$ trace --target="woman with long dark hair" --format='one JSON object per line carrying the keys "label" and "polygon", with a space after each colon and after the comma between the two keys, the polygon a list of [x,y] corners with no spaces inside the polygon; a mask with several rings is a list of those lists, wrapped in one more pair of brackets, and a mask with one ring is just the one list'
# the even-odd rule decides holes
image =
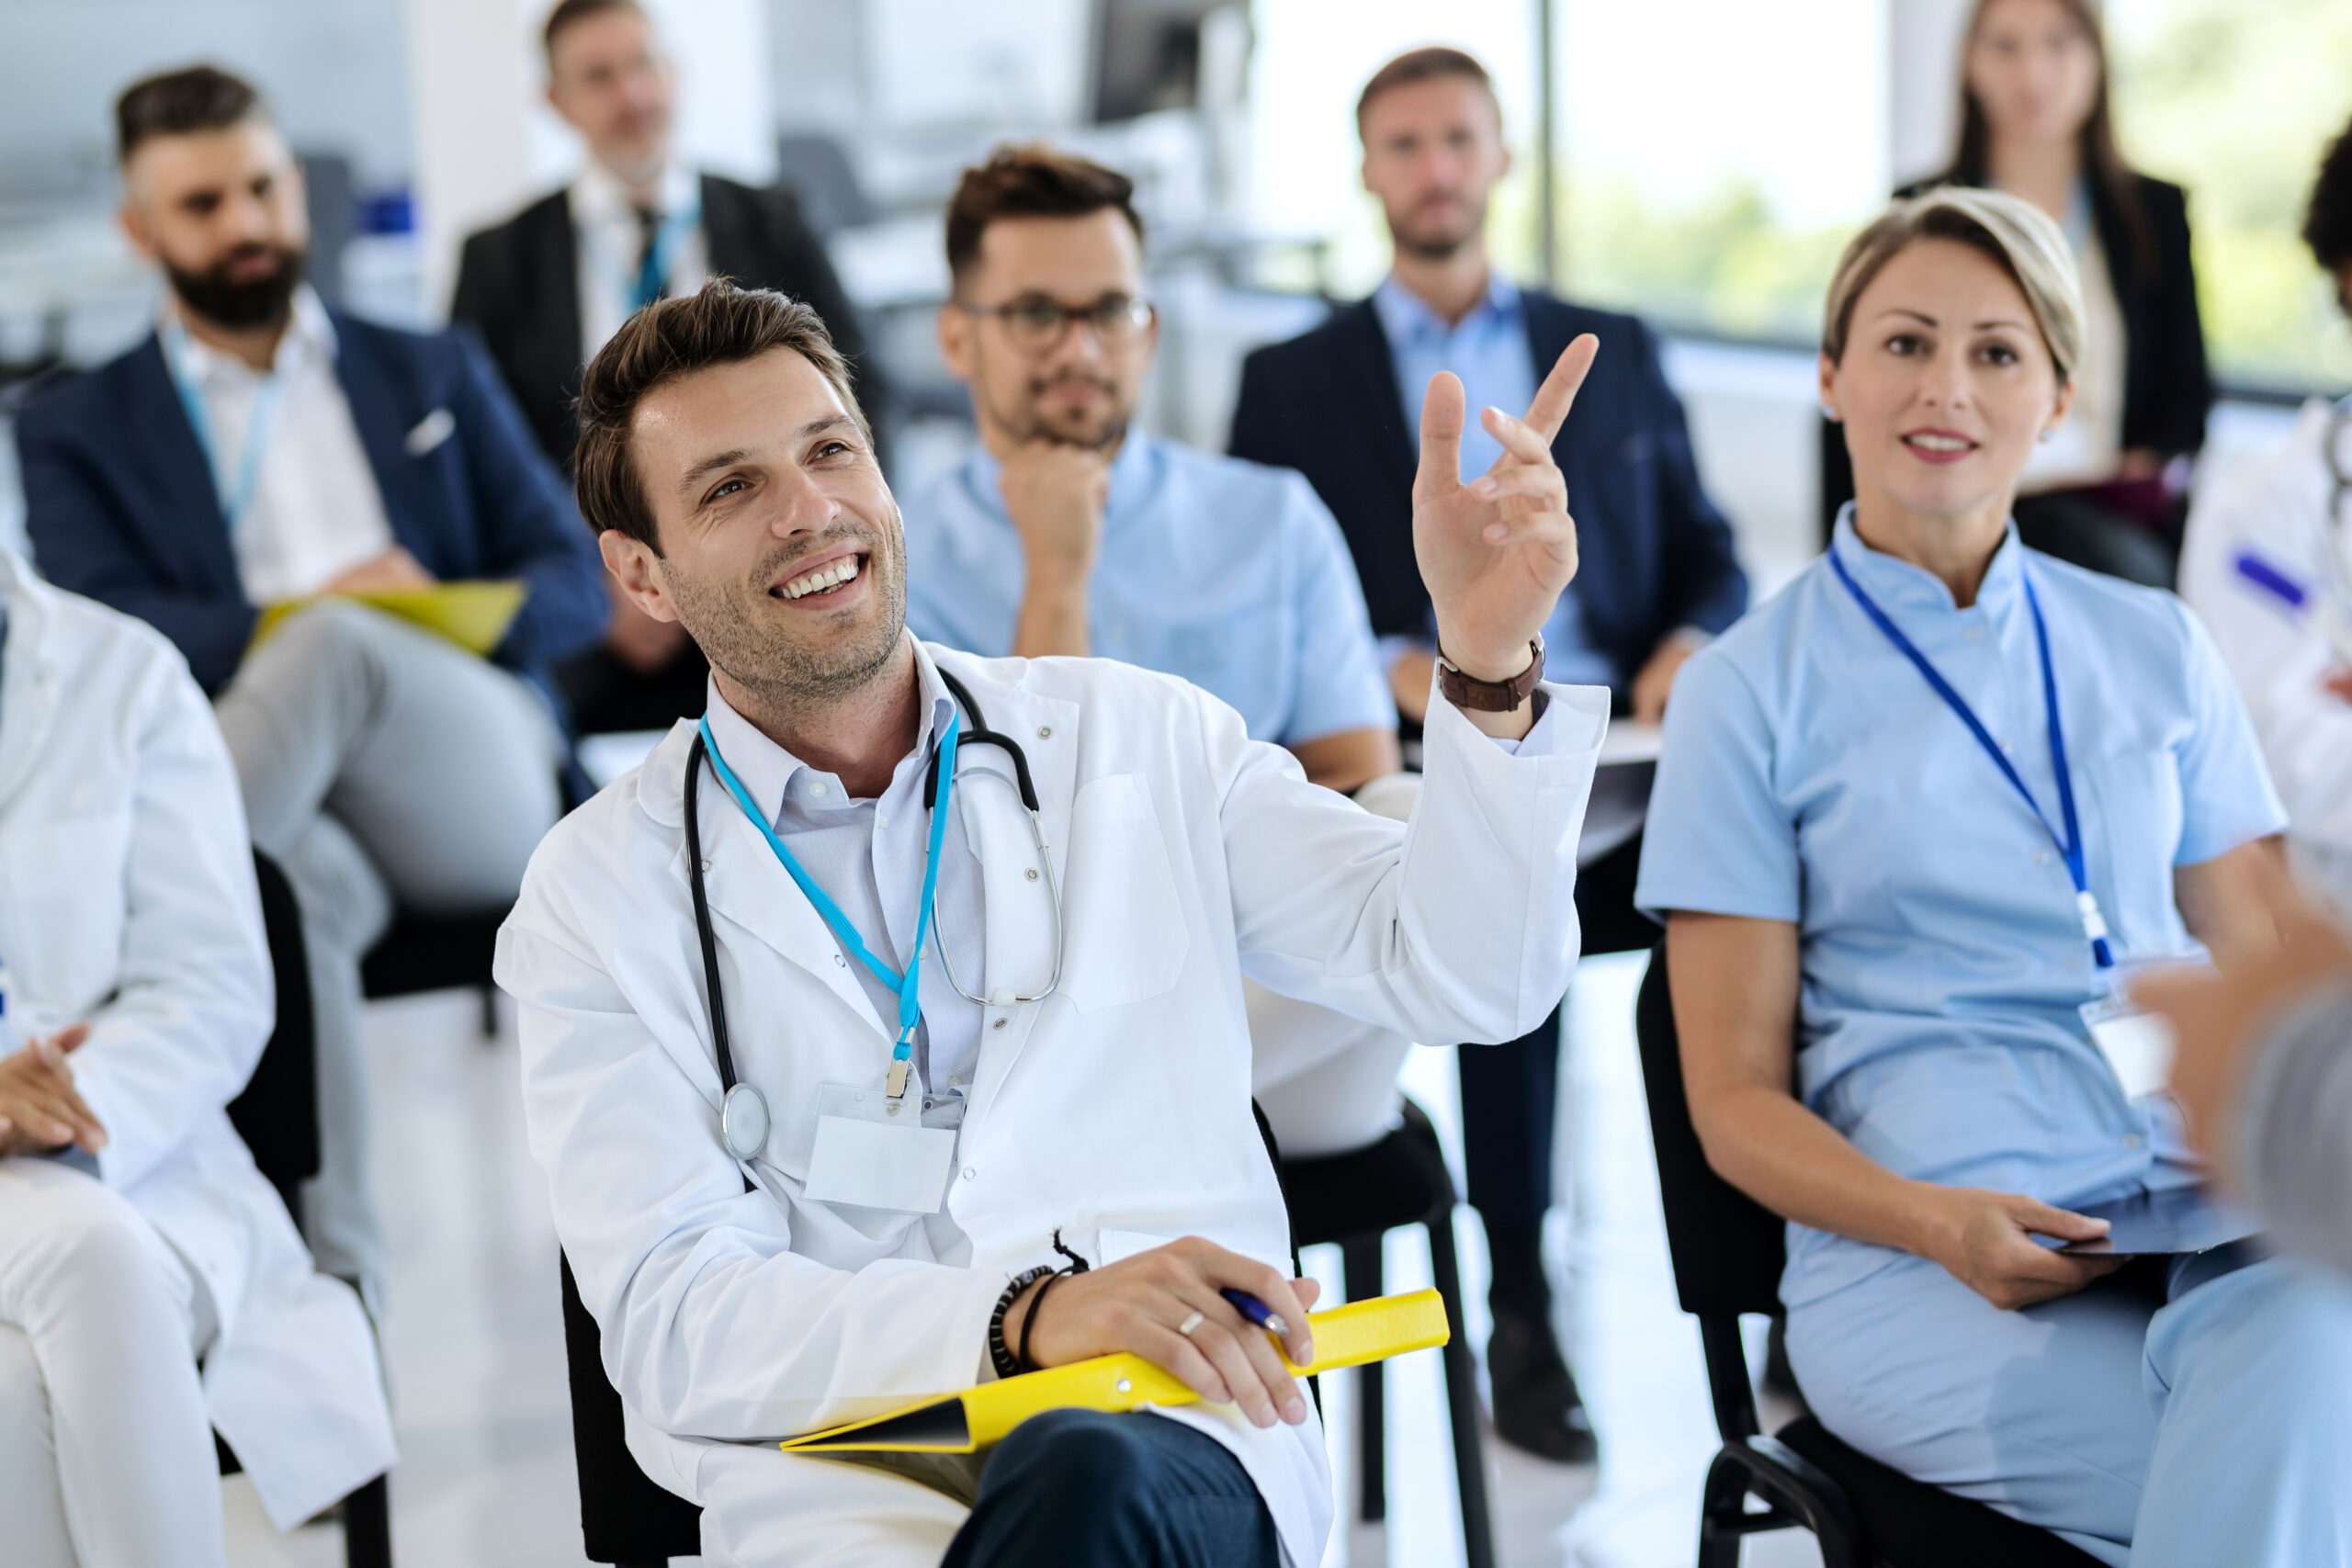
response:
{"label": "woman with long dark hair", "polygon": [[[2062,225],[2084,285],[2085,341],[2074,409],[2064,428],[2036,453],[2021,479],[2015,517],[2023,541],[2065,560],[2146,584],[2171,587],[2186,492],[2187,461],[2202,446],[2212,394],[2198,305],[2185,196],[2179,187],[2133,170],[2123,158],[2113,130],[2106,46],[2095,0],[1977,0],[1964,38],[1958,145],[1949,166],[1900,195],[1947,184],[1998,188],[2027,199]],[[1832,500],[1843,498],[1845,475],[1825,474]],[[1824,454],[1836,465],[1835,440]]]}

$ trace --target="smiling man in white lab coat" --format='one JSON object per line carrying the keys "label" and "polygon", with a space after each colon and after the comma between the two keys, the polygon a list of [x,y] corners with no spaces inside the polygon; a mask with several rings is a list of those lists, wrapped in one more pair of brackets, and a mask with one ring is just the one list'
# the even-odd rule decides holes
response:
{"label": "smiling man in white lab coat", "polygon": [[317,1272],[277,1194],[257,1170],[223,1109],[243,1088],[272,1029],[272,980],[236,773],[208,705],[177,652],[144,625],[40,582],[12,553],[0,553],[0,941],[9,1039],[0,1042],[0,1560],[16,1568],[217,1568],[225,1559],[214,1431],[238,1454],[273,1522],[290,1529],[390,1465],[393,1439],[374,1343],[356,1294]]}
{"label": "smiling man in white lab coat", "polygon": [[[1306,1361],[1312,1282],[1289,1280],[1286,1213],[1252,1114],[1242,978],[1425,1039],[1511,1039],[1550,1010],[1577,956],[1573,853],[1609,703],[1603,690],[1542,685],[1536,634],[1576,568],[1575,532],[1548,446],[1592,357],[1592,339],[1570,346],[1522,420],[1483,412],[1505,455],[1474,485],[1459,482],[1460,383],[1432,380],[1413,520],[1448,668],[1430,709],[1426,785],[1409,825],[1377,818],[1317,785],[1218,701],[1184,682],[1101,660],[983,660],[918,643],[905,633],[902,530],[841,360],[807,307],[719,283],[634,317],[585,374],[579,495],[616,577],[648,615],[683,622],[713,665],[707,727],[680,724],[646,763],[561,823],[540,848],[501,941],[497,976],[518,999],[530,1143],[550,1178],[556,1220],[648,1473],[703,1505],[703,1551],[728,1564],[1315,1564],[1334,1509],[1323,1440],[1299,1385],[1220,1291],[1252,1292],[1285,1319],[1290,1356]],[[1203,1404],[1136,1415],[1055,1413],[1017,1428],[969,1489],[776,1450],[773,1438],[1009,1372],[1121,1350],[1145,1355],[1201,1393]],[[768,1112],[723,1101],[686,838],[695,817],[733,1069]],[[932,1164],[913,1132],[859,1116],[910,1074],[926,1126],[961,1123]],[[1024,751],[1041,846],[1001,737]],[[924,782],[956,741],[934,820]],[[1048,1276],[1060,1246],[1092,1267]]]}

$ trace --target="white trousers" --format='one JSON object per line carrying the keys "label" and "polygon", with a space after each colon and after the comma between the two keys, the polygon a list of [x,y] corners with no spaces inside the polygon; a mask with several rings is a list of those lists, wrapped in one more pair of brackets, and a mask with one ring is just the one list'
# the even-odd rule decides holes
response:
{"label": "white trousers", "polygon": [[167,1242],[129,1201],[90,1176],[49,1160],[0,1158],[0,1559],[15,1568],[225,1568],[225,1548],[217,1460],[198,1373],[198,1354],[213,1337],[213,1312],[207,1293]]}

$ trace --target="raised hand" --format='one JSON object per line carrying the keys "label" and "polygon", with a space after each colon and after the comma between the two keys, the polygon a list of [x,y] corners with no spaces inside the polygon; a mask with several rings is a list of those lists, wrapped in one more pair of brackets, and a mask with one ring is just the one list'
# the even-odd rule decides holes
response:
{"label": "raised hand", "polygon": [[78,1023],[52,1036],[34,1039],[17,1051],[0,1059],[0,1155],[48,1151],[72,1143],[95,1155],[107,1142],[105,1128],[74,1089],[69,1057],[88,1037],[88,1026]]}
{"label": "raised hand", "polygon": [[1587,333],[1570,344],[1548,374],[1522,420],[1489,407],[1481,415],[1483,426],[1504,448],[1489,471],[1467,486],[1460,480],[1460,443],[1464,419],[1464,393],[1457,378],[1442,371],[1429,383],[1420,423],[1420,460],[1412,495],[1416,557],[1433,604],[1441,651],[1468,676],[1485,681],[1507,681],[1527,669],[1530,648],[1577,568],[1577,540],[1564,480],[1550,450],[1599,350],[1598,339]]}

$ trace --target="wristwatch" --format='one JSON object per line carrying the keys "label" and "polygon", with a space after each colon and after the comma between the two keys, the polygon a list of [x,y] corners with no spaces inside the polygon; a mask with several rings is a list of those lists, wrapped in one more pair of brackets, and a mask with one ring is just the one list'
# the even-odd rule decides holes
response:
{"label": "wristwatch", "polygon": [[1465,674],[1440,649],[1436,658],[1439,688],[1442,694],[1459,709],[1489,712],[1516,712],[1542,682],[1544,661],[1544,646],[1540,633],[1531,643],[1532,661],[1521,673],[1506,682],[1479,681]]}

